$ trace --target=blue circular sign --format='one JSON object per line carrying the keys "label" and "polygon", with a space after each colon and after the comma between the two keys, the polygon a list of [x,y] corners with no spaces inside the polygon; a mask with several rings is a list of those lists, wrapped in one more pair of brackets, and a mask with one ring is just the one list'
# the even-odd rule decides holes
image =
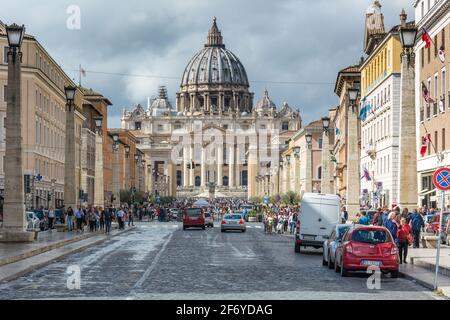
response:
{"label": "blue circular sign", "polygon": [[445,191],[450,190],[450,169],[446,168],[439,168],[434,174],[433,178],[433,182],[436,187],[437,188],[442,191]]}

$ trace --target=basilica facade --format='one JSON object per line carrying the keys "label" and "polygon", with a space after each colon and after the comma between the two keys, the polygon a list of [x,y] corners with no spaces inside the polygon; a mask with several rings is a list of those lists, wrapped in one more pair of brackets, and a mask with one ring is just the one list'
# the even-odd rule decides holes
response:
{"label": "basilica facade", "polygon": [[256,194],[256,177],[265,174],[279,165],[279,153],[287,144],[290,137],[302,127],[300,113],[285,103],[278,107],[270,98],[267,89],[254,105],[254,94],[250,90],[250,85],[246,70],[236,55],[225,47],[221,33],[215,19],[208,33],[206,44],[188,63],[183,73],[179,91],[176,95],[176,105],[172,106],[165,87],[161,86],[157,97],[148,103],[146,108],[138,104],[130,111],[124,109],[121,121],[122,129],[130,130],[137,138],[138,148],[144,152],[147,166],[147,191],[152,194],[184,197],[203,196],[250,198]]}

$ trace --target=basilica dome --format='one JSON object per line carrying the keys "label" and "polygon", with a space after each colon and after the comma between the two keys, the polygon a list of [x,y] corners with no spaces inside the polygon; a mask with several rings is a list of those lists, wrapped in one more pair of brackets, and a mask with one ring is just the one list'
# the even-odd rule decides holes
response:
{"label": "basilica dome", "polygon": [[227,49],[225,47],[221,33],[218,28],[214,17],[214,22],[208,34],[207,43],[203,49],[192,58],[185,69],[182,79],[181,87],[185,86],[207,84],[227,84],[244,86],[249,87],[247,75],[244,67],[234,53]]}

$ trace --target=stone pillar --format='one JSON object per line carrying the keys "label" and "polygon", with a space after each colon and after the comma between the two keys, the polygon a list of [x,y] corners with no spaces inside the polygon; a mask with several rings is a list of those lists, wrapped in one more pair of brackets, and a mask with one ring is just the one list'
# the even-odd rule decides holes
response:
{"label": "stone pillar", "polygon": [[248,152],[249,152],[248,159],[248,196],[249,198],[257,195],[257,188],[256,177],[258,173],[258,158],[257,151],[256,147],[254,147],[250,146]]}
{"label": "stone pillar", "polygon": [[[193,167],[191,165],[191,168],[189,171],[189,186],[195,186],[195,164]],[[191,164],[192,165],[194,159],[194,148],[192,145],[189,147],[190,157],[189,162],[190,160]]]}
{"label": "stone pillar", "polygon": [[407,64],[406,55],[402,55],[402,61],[400,105],[400,118],[399,155],[399,179],[398,186],[399,208],[405,208],[412,209],[417,206],[417,196],[418,192],[417,181],[417,158],[416,141],[415,94],[414,79],[415,75],[413,66]]}
{"label": "stone pillar", "polygon": [[24,179],[22,162],[22,139],[21,116],[22,112],[21,103],[21,65],[22,53],[9,50],[7,56],[8,63],[7,102],[7,107],[5,123],[6,141],[6,145],[4,161],[4,171],[5,175],[4,190],[4,207],[3,226],[0,230],[0,242],[31,242],[34,238],[34,233],[26,232],[27,223],[25,214],[24,183]]}
{"label": "stone pillar", "polygon": [[204,188],[206,187],[206,151],[204,146],[202,146],[201,153],[201,187]]}
{"label": "stone pillar", "polygon": [[305,192],[310,193],[311,193],[313,189],[312,185],[313,181],[312,170],[312,155],[313,149],[312,151],[312,146],[307,146],[306,154],[305,169],[306,167],[305,174],[305,189],[304,187]]}
{"label": "stone pillar", "polygon": [[189,162],[188,146],[184,144],[183,149],[183,169],[182,167],[183,175],[183,187],[188,187],[189,185],[189,172],[187,167]]}
{"label": "stone pillar", "polygon": [[331,183],[332,177],[331,178],[330,163],[330,156],[329,139],[331,132],[324,132],[323,134],[322,157],[322,170],[321,189],[321,193],[325,194],[329,194],[332,193]]}
{"label": "stone pillar", "polygon": [[[115,200],[114,199],[113,204],[117,209],[120,205],[120,196],[119,175],[119,150],[113,150],[113,176],[112,174],[113,181],[112,190]],[[137,170],[139,170],[138,165],[137,166]]]}
{"label": "stone pillar", "polygon": [[300,194],[300,155],[296,155],[298,156],[294,156],[294,168],[293,179],[294,177],[293,191],[299,194]]}
{"label": "stone pillar", "polygon": [[74,110],[75,106],[73,105],[71,106],[67,106],[66,111],[65,143],[65,168],[64,191],[64,205],[66,209],[70,206],[75,211],[77,207],[77,196],[76,179],[75,156],[75,117]]}
{"label": "stone pillar", "polygon": [[223,184],[223,145],[221,144],[217,146],[216,145],[217,151],[217,186],[222,186]]}
{"label": "stone pillar", "polygon": [[[96,137],[96,144],[95,165],[95,169],[94,192],[94,206],[99,207],[104,207],[104,190],[103,167],[103,138],[101,134],[97,132]],[[129,161],[127,161],[128,165],[129,170]],[[128,171],[127,177],[130,176]],[[130,181],[127,178],[126,181]]]}
{"label": "stone pillar", "polygon": [[348,122],[347,145],[347,169],[346,173],[347,175],[346,179],[347,183],[346,194],[346,208],[349,214],[349,219],[354,218],[360,209],[360,205],[359,201],[360,197],[360,174],[358,138],[358,118],[357,109],[356,105],[353,112],[351,106],[348,115]]}
{"label": "stone pillar", "polygon": [[229,186],[230,188],[235,187],[235,183],[234,176],[235,171],[234,150],[234,144],[233,144],[229,146]]}

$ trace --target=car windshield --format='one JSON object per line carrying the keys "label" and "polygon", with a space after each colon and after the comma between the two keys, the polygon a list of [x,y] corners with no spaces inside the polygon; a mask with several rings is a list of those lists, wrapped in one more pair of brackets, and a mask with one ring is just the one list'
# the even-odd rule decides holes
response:
{"label": "car windshield", "polygon": [[392,242],[391,236],[388,234],[386,230],[371,230],[364,229],[360,230],[354,230],[352,236],[352,241],[364,243],[377,244],[381,243]]}
{"label": "car windshield", "polygon": [[342,226],[344,227],[339,227],[338,230],[337,237],[335,237],[339,240],[341,240],[343,236],[346,232],[348,229],[349,231],[350,226]]}
{"label": "car windshield", "polygon": [[194,208],[190,209],[187,209],[187,214],[190,216],[196,216],[201,214],[201,209],[199,208]]}
{"label": "car windshield", "polygon": [[229,214],[231,215],[226,215],[225,214],[224,219],[231,220],[238,220],[242,219],[242,216],[239,214]]}

